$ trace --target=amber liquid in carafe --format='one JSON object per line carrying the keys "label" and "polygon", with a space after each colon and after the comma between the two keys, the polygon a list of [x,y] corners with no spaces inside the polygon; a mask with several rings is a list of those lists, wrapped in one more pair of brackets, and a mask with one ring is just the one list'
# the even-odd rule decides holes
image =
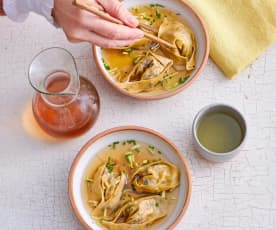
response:
{"label": "amber liquid in carafe", "polygon": [[[68,96],[64,96],[60,95],[56,96],[47,96],[37,93],[34,98],[33,103],[33,109],[34,115],[41,128],[49,134],[53,136],[62,137],[69,137],[81,135],[93,125],[97,117],[99,110],[99,100],[97,92],[93,85],[88,80],[83,77],[80,77],[80,87],[78,95]],[[47,83],[47,91],[51,93],[58,93],[66,89],[70,81],[69,76],[65,74],[63,75],[57,75]]]}

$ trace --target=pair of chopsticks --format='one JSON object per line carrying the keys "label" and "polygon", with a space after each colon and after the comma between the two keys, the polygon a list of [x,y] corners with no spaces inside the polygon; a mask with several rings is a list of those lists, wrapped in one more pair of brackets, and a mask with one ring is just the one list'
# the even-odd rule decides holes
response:
{"label": "pair of chopsticks", "polygon": [[[113,23],[123,25],[123,22],[118,19],[113,17],[109,14],[105,12],[104,11],[101,7],[97,8],[90,3],[89,0],[74,0],[73,3],[73,5],[92,13],[104,19]],[[145,37],[159,44],[166,46],[167,48],[174,49],[175,47],[171,44],[164,40],[150,33],[143,31]],[[138,27],[141,28],[143,28],[149,31],[155,32],[156,34],[157,30],[154,28],[153,28],[150,26],[140,22]]]}

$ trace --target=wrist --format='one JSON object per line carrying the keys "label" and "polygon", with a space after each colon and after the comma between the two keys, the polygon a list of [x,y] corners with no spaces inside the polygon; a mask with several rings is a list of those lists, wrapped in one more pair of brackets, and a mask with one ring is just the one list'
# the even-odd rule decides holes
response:
{"label": "wrist", "polygon": [[5,14],[3,6],[3,0],[0,0],[0,16],[4,16]]}

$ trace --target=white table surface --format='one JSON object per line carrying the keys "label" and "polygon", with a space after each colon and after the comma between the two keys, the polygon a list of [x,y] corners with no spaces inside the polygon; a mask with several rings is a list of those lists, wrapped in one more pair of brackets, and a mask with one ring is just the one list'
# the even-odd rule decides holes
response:
{"label": "white table surface", "polygon": [[[49,229],[54,230],[78,230],[83,229],[74,215],[68,200],[67,187],[67,179],[70,166],[79,149],[94,135],[108,128],[123,125],[137,125],[151,128],[167,136],[183,151],[191,170],[193,187],[192,196],[188,211],[176,229],[194,230],[198,229],[219,230],[224,229],[261,230],[276,230],[276,44],[270,47],[246,70],[232,81],[227,80],[211,60],[198,80],[182,93],[167,99],[156,101],[140,101],[126,97],[114,90],[102,77],[95,65],[89,44],[69,44],[61,30],[56,30],[41,17],[31,15],[24,24],[16,24],[3,17],[0,18],[0,229],[7,230]],[[68,49],[75,57],[81,74],[88,77],[95,85],[101,97],[101,109],[100,116],[95,126],[82,136],[64,141],[57,141],[47,137],[37,127],[32,117],[31,102],[33,91],[28,82],[27,75],[28,66],[33,56],[43,49],[51,46],[59,46]],[[245,115],[249,126],[247,144],[241,153],[230,162],[215,164],[204,160],[195,152],[191,137],[191,127],[194,116],[202,107],[215,102],[222,102],[235,106]]]}

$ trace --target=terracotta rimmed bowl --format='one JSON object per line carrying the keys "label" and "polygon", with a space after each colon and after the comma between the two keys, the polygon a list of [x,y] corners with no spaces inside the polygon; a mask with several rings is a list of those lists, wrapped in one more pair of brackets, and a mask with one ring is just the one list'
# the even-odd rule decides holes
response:
{"label": "terracotta rimmed bowl", "polygon": [[178,13],[182,16],[184,20],[187,24],[194,32],[197,45],[196,62],[196,66],[192,73],[190,74],[190,78],[182,85],[173,90],[167,91],[162,92],[157,94],[141,93],[131,93],[124,89],[120,88],[109,74],[110,73],[106,70],[102,61],[102,55],[101,48],[97,46],[93,47],[94,58],[98,67],[98,68],[106,80],[116,89],[125,95],[139,99],[150,100],[166,98],[174,95],[182,91],[191,85],[199,76],[203,70],[207,62],[208,57],[209,53],[209,39],[207,29],[203,21],[196,11],[192,8],[189,4],[182,0],[160,0],[156,1],[152,0],[126,0],[124,2],[127,8],[130,8],[138,5],[153,4],[157,3],[162,5]]}
{"label": "terracotta rimmed bowl", "polygon": [[69,196],[73,210],[81,223],[86,229],[100,230],[104,228],[96,223],[89,215],[89,212],[85,204],[86,201],[83,199],[81,186],[83,181],[85,180],[85,173],[90,164],[93,164],[93,159],[97,153],[114,141],[121,141],[131,139],[154,145],[168,158],[168,160],[178,166],[180,170],[180,183],[178,201],[176,207],[171,214],[162,225],[162,229],[173,229],[180,221],[187,209],[190,199],[192,186],[191,183],[191,177],[188,165],[183,155],[175,145],[168,139],[159,133],[150,129],[134,126],[123,126],[121,127],[113,128],[100,133],[88,141],[81,149],[74,160],[70,170],[69,179]]}

